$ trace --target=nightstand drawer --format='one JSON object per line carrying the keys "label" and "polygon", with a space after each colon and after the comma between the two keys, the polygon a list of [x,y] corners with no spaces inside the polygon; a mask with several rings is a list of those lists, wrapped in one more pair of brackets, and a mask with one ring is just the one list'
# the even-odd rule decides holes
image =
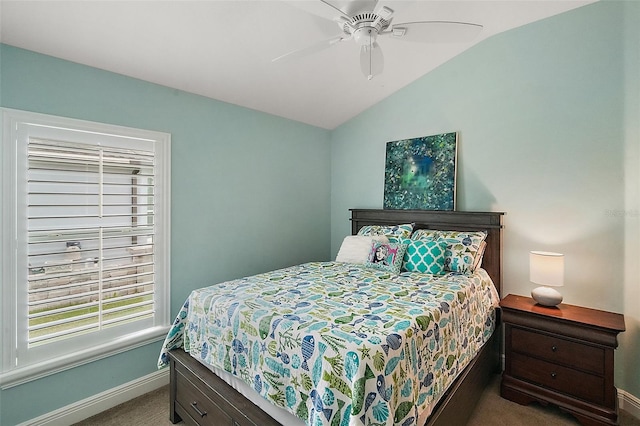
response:
{"label": "nightstand drawer", "polygon": [[511,327],[511,347],[513,351],[517,351],[521,353],[546,360],[556,364],[560,364],[600,375],[604,374],[604,361],[605,353],[604,349],[567,340],[552,336],[534,332],[515,327]]}
{"label": "nightstand drawer", "polygon": [[564,393],[593,403],[604,404],[604,378],[599,376],[593,375],[531,357],[515,352],[511,353],[511,376]]}

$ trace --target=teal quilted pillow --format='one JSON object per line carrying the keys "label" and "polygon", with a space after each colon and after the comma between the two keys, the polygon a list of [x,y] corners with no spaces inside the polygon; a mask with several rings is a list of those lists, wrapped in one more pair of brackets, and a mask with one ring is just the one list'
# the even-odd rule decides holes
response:
{"label": "teal quilted pillow", "polygon": [[385,243],[380,241],[374,241],[372,244],[371,250],[365,265],[366,266],[391,272],[398,275],[400,272],[404,256],[407,248],[406,244]]}
{"label": "teal quilted pillow", "polygon": [[441,275],[445,273],[445,253],[447,246],[445,242],[430,241],[422,240],[410,240],[404,257],[402,269],[409,272],[417,272],[437,275]]}

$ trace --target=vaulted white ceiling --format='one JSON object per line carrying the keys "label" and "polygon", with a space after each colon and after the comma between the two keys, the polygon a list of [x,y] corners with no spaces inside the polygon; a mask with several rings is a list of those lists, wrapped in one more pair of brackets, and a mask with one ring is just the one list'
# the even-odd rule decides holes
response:
{"label": "vaulted white ceiling", "polygon": [[[284,61],[271,62],[274,58],[291,51],[307,47],[340,34],[339,27],[325,16],[339,14],[320,0],[237,0],[109,1],[87,0],[63,1],[0,0],[0,41],[7,44],[212,98],[328,129],[336,127],[465,50],[493,35],[588,4],[594,0],[433,0],[380,0],[378,6],[385,5],[394,10],[393,24],[417,21],[454,21],[481,24],[484,30],[472,41],[452,43],[413,43],[386,37],[377,38],[386,62],[383,73],[368,81],[360,71],[359,48],[352,40],[339,43],[309,55]],[[343,11],[354,8],[354,3],[344,0],[325,0]],[[357,5],[373,10],[376,0],[358,0]]]}

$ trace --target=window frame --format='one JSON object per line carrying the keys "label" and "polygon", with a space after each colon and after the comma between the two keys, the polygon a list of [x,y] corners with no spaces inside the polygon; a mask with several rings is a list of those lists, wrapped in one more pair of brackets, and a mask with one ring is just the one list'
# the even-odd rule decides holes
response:
{"label": "window frame", "polygon": [[[167,133],[145,130],[4,108],[0,108],[2,119],[2,139],[0,143],[0,162],[2,169],[0,176],[0,225],[3,236],[0,248],[0,316],[2,323],[0,342],[3,346],[0,362],[0,387],[4,389],[135,348],[160,340],[165,336],[170,324],[170,226],[171,136]],[[27,269],[26,255],[19,238],[26,238],[26,228],[19,229],[25,220],[20,213],[25,211],[26,187],[23,179],[19,179],[19,161],[25,161],[26,145],[30,137],[64,138],[68,140],[96,145],[103,139],[121,141],[132,139],[151,141],[154,151],[156,176],[154,182],[156,193],[154,246],[155,268],[154,300],[155,312],[153,319],[144,329],[132,332],[126,331],[126,327],[116,327],[76,338],[72,337],[64,340],[64,345],[45,345],[28,348],[26,337],[19,335],[25,319],[19,320],[19,307],[24,298],[25,289],[19,289],[19,281],[25,277]],[[42,350],[48,346],[53,351]],[[85,342],[79,347],[77,342]]]}

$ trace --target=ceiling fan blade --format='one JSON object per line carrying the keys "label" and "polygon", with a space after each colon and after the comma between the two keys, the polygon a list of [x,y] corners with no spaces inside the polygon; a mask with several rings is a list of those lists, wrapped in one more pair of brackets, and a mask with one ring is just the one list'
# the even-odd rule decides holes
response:
{"label": "ceiling fan blade", "polygon": [[318,16],[318,17],[333,21],[342,16],[349,18],[349,16],[342,10],[331,2],[323,0],[306,1],[294,0],[281,0],[286,3],[287,3],[296,8],[304,11],[312,15]]}
{"label": "ceiling fan blade", "polygon": [[300,58],[323,50],[332,46],[333,45],[342,41],[350,39],[352,37],[342,36],[337,36],[330,39],[324,40],[307,47],[289,52],[273,59],[272,58],[272,62],[285,61]]}
{"label": "ceiling fan blade", "polygon": [[345,17],[349,19],[349,15],[342,10],[337,6],[328,1],[324,0],[318,0],[322,3],[327,6],[331,8],[340,15]]}
{"label": "ceiling fan blade", "polygon": [[381,74],[384,68],[384,58],[381,47],[374,41],[371,45],[365,45],[361,46],[360,57],[361,72],[370,80],[375,76]]}
{"label": "ceiling fan blade", "polygon": [[351,16],[367,11],[371,11],[375,10],[378,6],[378,0],[331,0],[335,3],[347,14]]}
{"label": "ceiling fan blade", "polygon": [[290,5],[313,15],[326,19],[334,21],[340,17],[344,17],[348,19],[352,16],[364,11],[373,11],[377,6],[379,0],[280,0]]}
{"label": "ceiling fan blade", "polygon": [[408,41],[442,43],[448,43],[467,42],[472,40],[479,35],[483,28],[483,25],[470,23],[445,21],[424,21],[420,22],[412,22],[393,25],[390,30],[383,33],[386,35],[391,35],[392,37]]}

